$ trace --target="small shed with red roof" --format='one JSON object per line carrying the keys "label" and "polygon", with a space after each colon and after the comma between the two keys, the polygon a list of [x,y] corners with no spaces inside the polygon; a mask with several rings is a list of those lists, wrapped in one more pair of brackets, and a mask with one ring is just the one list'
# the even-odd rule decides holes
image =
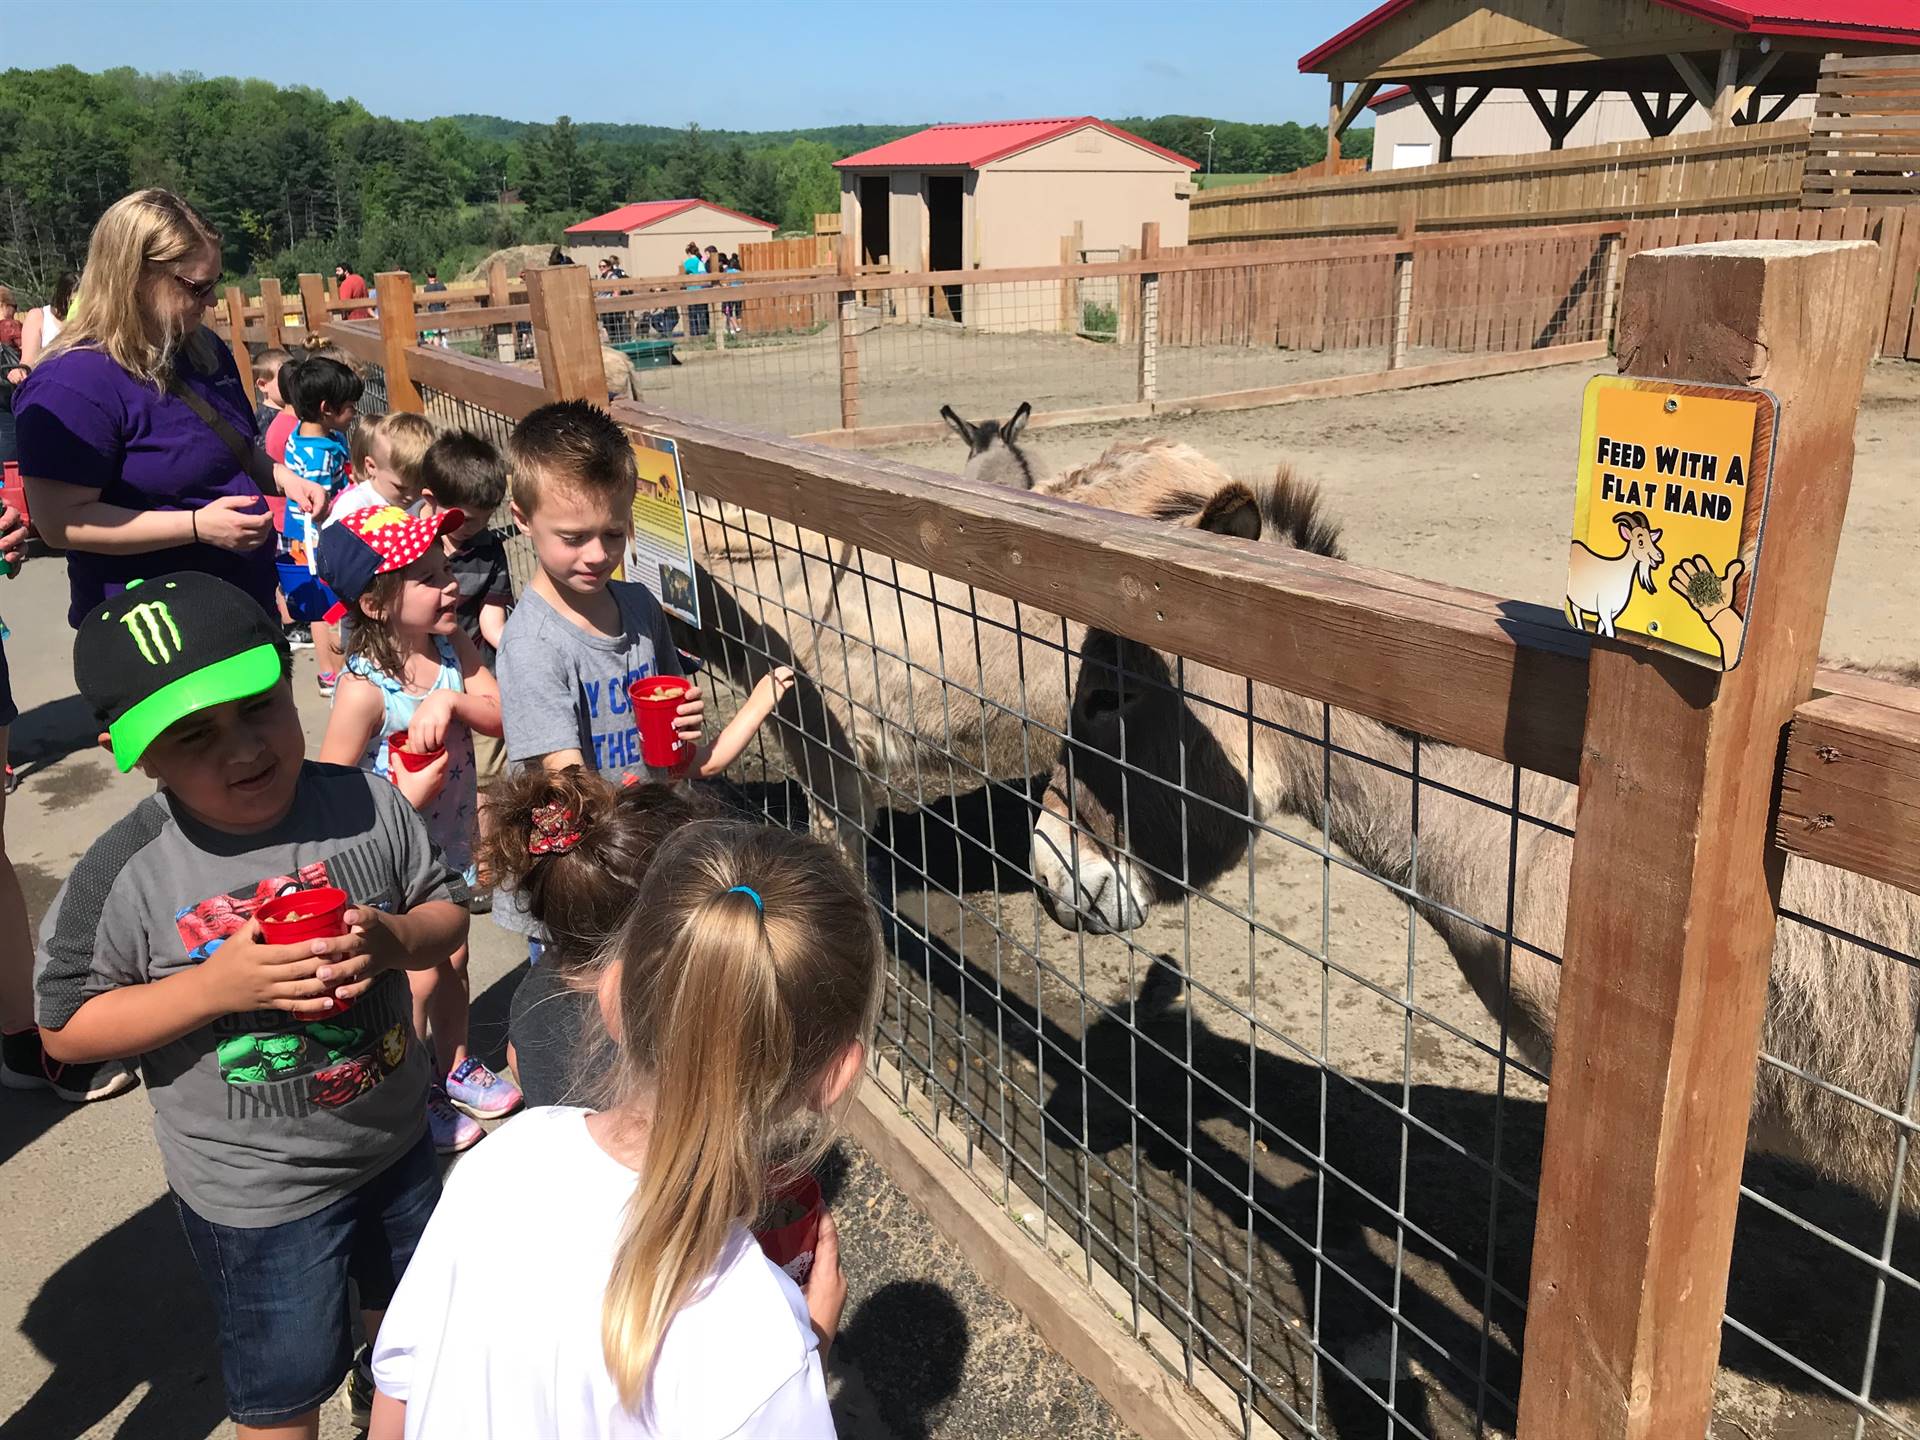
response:
{"label": "small shed with red roof", "polygon": [[567,227],[564,233],[566,253],[577,263],[597,269],[600,260],[613,255],[627,275],[634,278],[666,276],[678,271],[688,243],[696,243],[703,252],[709,244],[726,254],[736,253],[742,243],[763,241],[772,237],[777,225],[704,200],[680,199],[631,203]]}
{"label": "small shed with red roof", "polygon": [[[897,270],[994,268],[1060,263],[1062,237],[1080,229],[1085,248],[1104,251],[1139,242],[1143,222],[1158,221],[1163,245],[1186,244],[1193,161],[1107,122],[1086,116],[936,125],[836,162],[842,178],[842,230],[865,264],[889,264]],[[948,315],[958,300],[958,289],[929,296],[934,312]]]}
{"label": "small shed with red roof", "polygon": [[1920,0],[1388,0],[1299,59],[1299,70],[1330,77],[1329,127],[1335,139],[1385,88],[1404,86],[1438,138],[1435,160],[1451,159],[1455,138],[1490,95],[1501,89],[1522,97],[1557,150],[1603,94],[1625,96],[1649,135],[1667,135],[1697,108],[1715,128],[1777,119],[1816,87],[1822,54],[1873,55],[1920,49]]}

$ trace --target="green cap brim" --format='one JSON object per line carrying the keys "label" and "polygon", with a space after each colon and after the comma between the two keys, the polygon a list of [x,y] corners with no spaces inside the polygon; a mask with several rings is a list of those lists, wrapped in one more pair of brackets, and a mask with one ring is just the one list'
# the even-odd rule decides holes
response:
{"label": "green cap brim", "polygon": [[152,742],[171,725],[184,717],[220,704],[260,694],[279,682],[284,672],[280,647],[268,642],[216,662],[176,680],[135,705],[109,726],[113,755],[121,773],[134,767]]}

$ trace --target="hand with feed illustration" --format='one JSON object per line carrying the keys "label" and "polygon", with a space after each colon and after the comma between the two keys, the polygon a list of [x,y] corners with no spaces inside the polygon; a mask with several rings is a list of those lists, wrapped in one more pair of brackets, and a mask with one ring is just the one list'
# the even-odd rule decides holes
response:
{"label": "hand with feed illustration", "polygon": [[1709,627],[1720,645],[1723,664],[1729,656],[1737,658],[1741,652],[1744,633],[1744,618],[1733,608],[1734,586],[1745,572],[1745,563],[1737,558],[1730,561],[1725,572],[1717,574],[1704,556],[1696,555],[1676,562],[1669,577],[1669,587],[1686,601]]}

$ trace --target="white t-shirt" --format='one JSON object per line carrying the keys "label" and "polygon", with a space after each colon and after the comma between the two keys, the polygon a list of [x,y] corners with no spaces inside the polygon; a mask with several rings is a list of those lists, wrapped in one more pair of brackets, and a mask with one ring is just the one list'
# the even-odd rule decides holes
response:
{"label": "white t-shirt", "polygon": [[552,1107],[526,1110],[458,1163],[382,1324],[372,1366],[379,1390],[407,1403],[406,1440],[732,1440],[835,1440],[824,1377],[803,1295],[741,1226],[665,1335],[643,1415],[625,1410],[604,1364],[601,1341],[602,1298],[637,1175],[604,1152],[589,1133],[582,1108]]}
{"label": "white t-shirt", "polygon": [[[359,481],[342,490],[328,509],[321,523],[321,528],[327,528],[344,516],[364,509],[390,506],[394,503],[379,493],[369,481]],[[404,509],[411,516],[419,516],[428,504],[423,497]]]}

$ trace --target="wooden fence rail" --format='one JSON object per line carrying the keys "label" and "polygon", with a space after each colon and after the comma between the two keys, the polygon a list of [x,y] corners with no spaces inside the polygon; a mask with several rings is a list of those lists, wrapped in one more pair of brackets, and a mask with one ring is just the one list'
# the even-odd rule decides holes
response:
{"label": "wooden fence rail", "polygon": [[1536,225],[1570,220],[1643,218],[1664,213],[1798,207],[1809,136],[1806,120],[1641,140],[1539,154],[1465,159],[1418,167],[1300,181],[1293,178],[1201,191],[1190,200],[1190,241],[1243,240],[1393,231],[1409,210],[1423,227],[1479,228]]}
{"label": "wooden fence rail", "polygon": [[[1670,379],[1768,386],[1784,407],[1770,522],[1766,604],[1749,615],[1747,658],[1725,678],[1568,630],[1556,613],[1444,585],[1112,515],[1091,526],[1082,507],[728,425],[616,402],[612,413],[632,430],[675,440],[692,489],[1089,625],[1583,786],[1523,1369],[1522,1434],[1657,1438],[1703,1434],[1710,1405],[1782,850],[1920,890],[1920,691],[1812,668],[1851,470],[1850,436],[1864,365],[1885,322],[1871,286],[1884,257],[1868,246],[1826,245],[1646,253],[1624,262],[1623,366],[1701,354],[1680,333],[1741,336]],[[515,419],[570,388],[557,364],[544,378],[451,351],[388,343],[407,328],[332,321],[326,332],[347,353],[406,370],[413,386]],[[558,356],[598,345],[585,295],[536,307],[537,348]],[[1150,283],[1160,258],[1146,245],[1126,273]],[[1646,825],[1650,793],[1672,824]]]}

